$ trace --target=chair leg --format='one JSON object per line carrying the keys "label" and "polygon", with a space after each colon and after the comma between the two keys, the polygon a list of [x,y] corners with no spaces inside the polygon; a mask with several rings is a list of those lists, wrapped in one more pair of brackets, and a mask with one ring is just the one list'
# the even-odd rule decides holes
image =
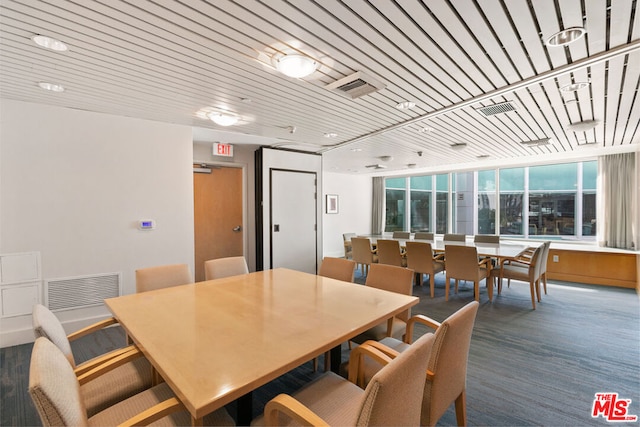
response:
{"label": "chair leg", "polygon": [[324,357],[324,371],[327,372],[330,370],[331,363],[330,362],[330,352],[325,352]]}
{"label": "chair leg", "polygon": [[467,426],[466,407],[466,392],[463,390],[461,394],[456,398],[455,403],[456,418],[458,426]]}
{"label": "chair leg", "polygon": [[474,281],[474,286],[475,300],[479,302],[480,301],[479,286],[479,281]]}
{"label": "chair leg", "polygon": [[493,289],[494,283],[491,277],[490,276],[485,279],[487,285],[488,291],[489,302],[492,302],[493,296]]}
{"label": "chair leg", "polygon": [[430,294],[431,298],[434,298],[434,292],[435,284],[434,275],[432,274],[429,275],[430,287]]}
{"label": "chair leg", "polygon": [[544,294],[547,295],[547,288],[546,271],[542,276],[544,288]]}
{"label": "chair leg", "polygon": [[455,279],[454,289],[456,296],[458,293],[458,286],[459,280],[457,279]]}
{"label": "chair leg", "polygon": [[449,293],[450,279],[448,275],[446,275],[445,288],[445,301],[448,301],[449,297]]}
{"label": "chair leg", "polygon": [[535,294],[534,281],[530,281],[530,289],[532,305],[534,310],[536,309],[535,298],[536,300]]}

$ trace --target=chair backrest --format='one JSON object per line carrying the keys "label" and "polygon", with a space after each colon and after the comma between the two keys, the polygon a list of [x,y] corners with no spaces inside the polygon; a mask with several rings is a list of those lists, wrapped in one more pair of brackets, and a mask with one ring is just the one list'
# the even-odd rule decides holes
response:
{"label": "chair backrest", "polygon": [[[366,286],[407,295],[412,295],[413,279],[414,270],[390,265],[378,264],[372,264],[369,273],[365,282]],[[395,316],[406,322],[410,316],[411,309],[404,311]]]}
{"label": "chair backrest", "polygon": [[434,240],[434,233],[424,232],[417,232],[414,234],[414,238],[420,240]]}
{"label": "chair backrest", "polygon": [[357,265],[355,261],[339,258],[325,257],[322,262],[318,271],[318,275],[348,282],[353,282],[356,266]]}
{"label": "chair backrest", "polygon": [[351,238],[352,248],[352,256],[354,261],[359,264],[373,264],[373,255],[371,251],[371,243],[369,238],[364,238],[355,237]]}
{"label": "chair backrest", "polygon": [[435,332],[435,341],[431,350],[427,369],[435,374],[432,380],[425,383],[421,421],[423,426],[435,425],[443,414],[466,388],[466,378],[468,357],[472,333],[479,304],[476,300],[469,303],[444,320]]}
{"label": "chair backrest", "polygon": [[402,268],[402,259],[399,242],[397,240],[393,240],[377,239],[377,246],[378,262],[381,264],[394,265]]}
{"label": "chair backrest", "polygon": [[66,358],[73,369],[76,365],[70,344],[65,331],[58,318],[47,308],[41,304],[34,304],[32,311],[32,321],[35,338],[43,337],[47,339],[57,346]]}
{"label": "chair backrest", "polygon": [[496,235],[475,235],[474,238],[474,242],[477,243],[500,243],[500,236]]}
{"label": "chair backrest", "polygon": [[443,240],[446,241],[463,241],[463,243],[466,239],[466,235],[464,234],[444,234]]}
{"label": "chair backrest", "polygon": [[477,281],[479,276],[479,270],[477,250],[474,246],[445,245],[445,257],[447,277],[464,280]]}
{"label": "chair backrest", "polygon": [[543,256],[545,252],[545,245],[543,244],[536,248],[534,252],[531,257],[530,265],[529,270],[529,276],[530,280],[536,280],[540,277],[543,272],[542,267],[544,262],[543,260]]}
{"label": "chair backrest", "polygon": [[356,236],[356,233],[343,233],[343,241],[346,242],[350,241],[351,239],[351,238]]}
{"label": "chair backrest", "polygon": [[402,231],[394,231],[392,235],[392,238],[397,239],[410,239],[410,232]]}
{"label": "chair backrest", "polygon": [[418,273],[433,274],[434,267],[433,262],[433,253],[431,244],[427,242],[422,242],[408,241],[406,244],[406,249],[407,267]]}
{"label": "chair backrest", "polygon": [[541,260],[540,273],[542,274],[546,274],[547,264],[551,242],[549,241],[545,241],[543,245],[544,247],[543,251],[541,254]]}
{"label": "chair backrest", "polygon": [[145,268],[136,270],[136,290],[138,293],[169,287],[193,283],[193,277],[187,264],[175,264]]}
{"label": "chair backrest", "polygon": [[82,398],[79,384],[73,369],[67,361],[63,353],[50,341],[42,336],[35,341],[31,356],[28,391],[44,426],[87,426],[88,422],[86,410]]}
{"label": "chair backrest", "polygon": [[422,408],[422,398],[426,380],[426,371],[430,352],[435,341],[435,334],[425,334],[406,350],[400,354],[387,365],[375,374],[366,387],[357,420],[353,425],[392,426],[419,426]]}
{"label": "chair backrest", "polygon": [[237,256],[235,257],[227,257],[205,261],[204,265],[205,275],[205,280],[210,280],[250,273],[245,259],[243,256]]}
{"label": "chair backrest", "polygon": [[356,233],[343,233],[343,241],[344,245],[345,257],[346,259],[352,258],[352,249],[351,238],[356,236]]}

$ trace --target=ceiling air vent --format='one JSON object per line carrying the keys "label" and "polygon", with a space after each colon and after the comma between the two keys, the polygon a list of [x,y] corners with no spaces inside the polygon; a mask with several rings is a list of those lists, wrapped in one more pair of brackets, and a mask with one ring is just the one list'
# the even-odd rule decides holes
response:
{"label": "ceiling air vent", "polygon": [[517,105],[512,101],[508,101],[476,109],[486,116],[490,116],[517,110]]}
{"label": "ceiling air vent", "polygon": [[374,92],[384,89],[386,86],[380,82],[360,71],[359,71],[349,76],[345,77],[325,86],[326,89],[351,99],[355,99]]}

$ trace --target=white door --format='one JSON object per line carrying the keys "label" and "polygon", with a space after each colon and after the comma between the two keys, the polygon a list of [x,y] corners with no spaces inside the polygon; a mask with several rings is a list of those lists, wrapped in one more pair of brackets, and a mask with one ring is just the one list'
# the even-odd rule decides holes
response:
{"label": "white door", "polygon": [[316,217],[316,173],[311,173],[281,170],[271,170],[270,204],[271,208],[271,268],[283,267],[314,274],[316,273],[317,222]]}

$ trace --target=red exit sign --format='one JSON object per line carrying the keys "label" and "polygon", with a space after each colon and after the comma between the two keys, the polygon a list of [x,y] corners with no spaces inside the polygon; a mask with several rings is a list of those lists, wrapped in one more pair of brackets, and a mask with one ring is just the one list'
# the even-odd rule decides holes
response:
{"label": "red exit sign", "polygon": [[231,144],[227,144],[215,142],[213,144],[213,155],[219,156],[232,157],[233,157],[233,147]]}

